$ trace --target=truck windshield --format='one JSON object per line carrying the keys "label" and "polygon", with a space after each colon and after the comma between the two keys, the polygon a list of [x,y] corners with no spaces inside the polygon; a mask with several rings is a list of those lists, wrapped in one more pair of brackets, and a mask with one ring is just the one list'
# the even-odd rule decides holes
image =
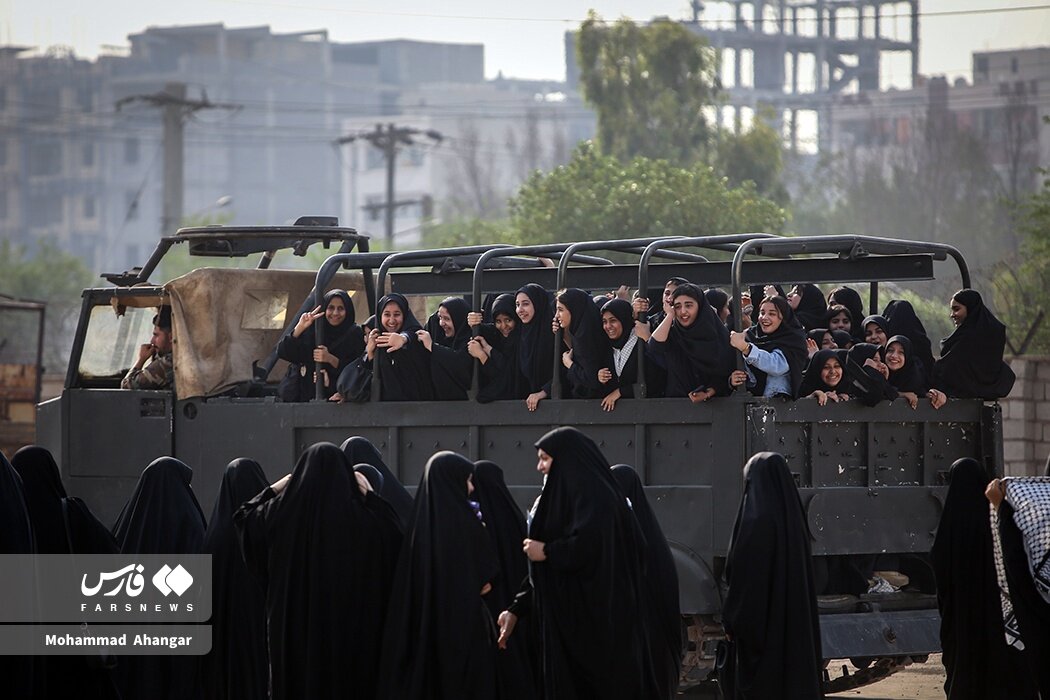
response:
{"label": "truck windshield", "polygon": [[135,361],[137,349],[141,344],[150,342],[153,316],[158,312],[156,307],[138,308],[128,307],[123,316],[117,316],[109,305],[96,307],[92,309],[80,363],[78,368],[80,376],[86,379],[116,377],[122,377]]}

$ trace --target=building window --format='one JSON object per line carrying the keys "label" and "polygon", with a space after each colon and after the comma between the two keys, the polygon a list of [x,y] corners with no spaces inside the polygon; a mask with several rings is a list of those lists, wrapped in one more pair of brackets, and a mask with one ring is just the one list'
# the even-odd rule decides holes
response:
{"label": "building window", "polygon": [[1018,65],[1018,61],[1017,57],[1011,57],[1010,63],[1011,69],[1011,74],[1017,74],[1019,66]]}
{"label": "building window", "polygon": [[82,112],[88,112],[92,111],[93,103],[93,94],[90,87],[81,87],[77,89],[77,103]]}
{"label": "building window", "polygon": [[977,56],[975,59],[975,70],[978,75],[987,79],[989,69],[988,56]]}
{"label": "building window", "polygon": [[92,220],[96,218],[96,198],[93,196],[86,196],[83,201],[83,216],[85,219]]}
{"label": "building window", "polygon": [[30,195],[28,199],[28,210],[25,215],[29,225],[40,227],[61,224],[63,220],[63,197],[45,193]]}
{"label": "building window", "polygon": [[124,164],[135,164],[139,162],[139,142],[137,138],[127,138],[124,142]]}
{"label": "building window", "polygon": [[83,145],[82,152],[82,166],[86,168],[90,168],[94,167],[95,161],[95,149],[93,143],[87,143]]}
{"label": "building window", "polygon": [[29,175],[34,176],[50,176],[59,174],[61,170],[61,160],[62,154],[61,143],[57,141],[48,141],[50,142],[34,143],[29,146]]}

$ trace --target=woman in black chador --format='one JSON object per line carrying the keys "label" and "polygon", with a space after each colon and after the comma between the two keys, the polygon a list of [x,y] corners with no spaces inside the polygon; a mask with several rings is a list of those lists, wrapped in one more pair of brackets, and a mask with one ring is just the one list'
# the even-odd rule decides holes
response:
{"label": "woman in black chador", "polygon": [[472,335],[467,322],[469,306],[465,299],[458,297],[450,297],[443,300],[436,311],[427,321],[425,332],[417,334],[424,347],[430,352],[430,367],[435,400],[466,400],[472,378],[473,362],[466,346]]}
{"label": "woman in black chador", "polygon": [[383,635],[379,698],[385,700],[494,700],[497,696],[495,669],[495,638],[493,622],[483,600],[498,574],[496,556],[478,505],[471,501],[473,463],[460,455],[445,450],[430,457],[416,495],[413,516],[400,557],[391,592],[388,620]]}
{"label": "woman in black chador", "polygon": [[689,282],[675,287],[665,309],[665,316],[648,341],[648,346],[655,360],[666,367],[667,377],[665,396],[670,397],[688,397],[695,402],[702,402],[714,396],[724,396],[730,394],[729,377],[732,371],[734,358],[729,343],[730,332],[719,319],[700,288]]}
{"label": "woman in black chador", "polygon": [[253,459],[234,459],[226,468],[204,539],[203,551],[212,555],[212,651],[202,659],[202,673],[205,699],[210,700],[253,700],[266,697],[269,677],[266,635],[265,594],[258,580],[249,573],[242,556],[233,521],[234,514],[240,506],[267,488],[268,484],[261,466]]}
{"label": "woman in black chador", "polygon": [[599,371],[610,372],[613,366],[611,346],[602,326],[601,313],[590,295],[581,289],[572,288],[562,291],[557,298],[556,318],[563,331],[563,341],[569,349],[562,354],[562,362],[566,369],[572,398],[588,399],[603,398],[619,386],[618,380],[612,376],[604,383],[599,380]]}
{"label": "woman in black chador", "polygon": [[[133,494],[119,515],[113,530],[121,554],[196,554],[201,552],[205,531],[205,518],[190,484],[194,471],[184,463],[171,457],[162,457],[155,460],[143,471]],[[130,656],[122,658],[117,670],[118,680],[124,697],[181,700],[201,697],[199,658],[186,656]]]}
{"label": "woman in black chador", "polygon": [[941,341],[940,359],[935,362],[933,369],[933,385],[953,398],[977,398],[993,400],[1008,396],[1016,378],[1014,372],[1003,360],[1006,338],[1006,328],[985,306],[979,293],[971,289],[958,291],[951,299],[950,315],[957,328],[950,336]]}
{"label": "woman in black chador", "polygon": [[856,342],[864,342],[864,330],[862,326],[862,321],[865,317],[862,299],[857,291],[847,286],[842,286],[831,291],[828,296],[828,305],[838,305],[845,306],[849,311],[851,318],[850,332]]}
{"label": "woman in black chador", "polygon": [[[528,577],[528,560],[522,550],[522,544],[527,535],[526,519],[506,486],[502,470],[494,462],[482,460],[475,462],[473,481],[475,489],[474,494],[484,516],[487,531],[495,547],[500,573],[492,583],[494,589],[484,598],[493,620],[511,604],[521,584]],[[501,650],[497,652],[496,663],[500,700],[535,700],[537,696],[538,662],[538,644],[534,625],[523,624]]]}
{"label": "woman in black chador", "polygon": [[808,330],[822,326],[828,307],[821,290],[815,284],[799,284],[794,286],[787,296],[787,300],[793,311],[794,316],[804,329]]}
{"label": "woman in black chador", "polygon": [[[27,446],[15,453],[11,462],[22,481],[25,501],[35,538],[35,554],[113,554],[118,551],[113,537],[81,500],[68,497],[61,480],[59,470],[50,452],[38,446]],[[96,656],[61,656],[43,657],[38,660],[47,678],[46,698],[80,698],[95,699],[119,697],[112,671],[112,664]]]}
{"label": "woman in black chador", "polygon": [[338,388],[340,397],[344,400],[357,402],[368,401],[372,389],[373,371],[379,369],[380,397],[382,401],[404,401],[433,400],[434,394],[430,368],[430,358],[418,336],[421,326],[411,311],[406,297],[395,292],[383,297],[379,303],[380,314],[377,320],[378,327],[371,330],[366,338],[364,355],[349,364],[339,377]]}
{"label": "woman in black chador", "polygon": [[479,314],[470,322],[478,327],[477,336],[468,342],[468,352],[480,362],[478,401],[484,403],[499,400],[524,399],[527,394],[525,383],[519,368],[519,348],[521,341],[520,321],[517,314],[515,294],[502,294],[494,298],[491,310],[492,324],[482,322],[483,316]]}
{"label": "woman in black chador", "polygon": [[538,470],[545,475],[543,490],[532,512],[525,550],[530,559],[531,588],[520,591],[514,605],[500,616],[502,640],[512,633],[519,617],[532,611],[540,616],[544,699],[551,700],[573,700],[589,698],[658,698],[657,683],[649,650],[649,635],[643,578],[646,555],[644,537],[598,446],[588,437],[572,427],[561,427],[546,434],[536,444],[539,456]]}
{"label": "woman in black chador", "polygon": [[[322,305],[301,315],[291,333],[282,338],[277,347],[277,356],[293,364],[289,369],[290,375],[282,385],[282,401],[303,402],[313,399],[315,395],[314,370],[317,362],[326,376],[324,396],[329,398],[336,390],[336,381],[341,371],[364,352],[364,334],[362,328],[356,325],[354,306],[348,293],[335,288],[324,295]],[[315,331],[312,326],[315,322],[323,324],[323,344],[315,347]]]}
{"label": "woman in black chador", "polygon": [[929,382],[935,361],[932,352],[932,345],[925,328],[915,311],[911,303],[905,300],[893,300],[888,303],[883,312],[883,316],[889,325],[887,331],[889,336],[901,335],[907,337],[912,344],[915,358],[919,363],[919,367],[924,381]]}
{"label": "woman in black chador", "polygon": [[628,465],[617,465],[612,468],[612,475],[629,502],[646,540],[646,596],[649,608],[650,650],[658,685],[658,698],[666,699],[676,696],[681,668],[683,642],[677,573],[670,547],[648,502],[640,479],[636,471]]}
{"label": "woman in black chador", "polygon": [[541,400],[549,398],[553,373],[554,349],[554,335],[552,329],[554,306],[551,296],[541,285],[531,283],[518,290],[515,300],[517,316],[520,322],[520,336],[518,365],[527,407],[531,411],[535,410]]}
{"label": "woman in black chador", "polygon": [[976,460],[965,458],[956,461],[951,467],[949,487],[931,553],[941,619],[940,636],[946,677],[944,688],[948,700],[1001,700],[1035,697],[1020,652],[1007,644],[995,566],[988,503],[984,495],[988,478],[984,469]]}
{"label": "woman in black chador", "polygon": [[822,655],[816,596],[811,568],[810,536],[804,511],[793,479],[784,458],[779,453],[761,452],[752,457],[744,468],[744,491],[731,538],[725,572],[728,588],[722,611],[724,627],[733,650],[734,672],[728,681],[729,698],[808,700],[822,697]]}
{"label": "woman in black chador", "polygon": [[346,455],[350,465],[355,467],[360,464],[367,464],[376,469],[382,477],[382,486],[377,492],[395,511],[403,529],[408,526],[413,508],[413,497],[390,470],[383,460],[379,450],[369,441],[365,437],[354,436],[343,442],[341,448]]}
{"label": "woman in black chador", "polygon": [[265,588],[270,672],[270,698],[277,700],[308,698],[375,698],[378,676],[379,648],[390,584],[382,569],[384,537],[377,536],[377,518],[365,503],[372,494],[364,477],[356,477],[342,451],[331,443],[318,443],[305,450],[292,472],[237,509],[234,519],[245,563]]}
{"label": "woman in black chador", "polygon": [[[34,554],[33,534],[29,514],[23,495],[21,479],[4,454],[0,451],[0,554]],[[5,697],[18,698],[34,698],[44,696],[46,679],[38,657],[27,656],[23,657],[0,655],[0,675]],[[15,586],[15,580],[26,586],[35,586],[32,570],[14,571],[9,569],[3,574]]]}

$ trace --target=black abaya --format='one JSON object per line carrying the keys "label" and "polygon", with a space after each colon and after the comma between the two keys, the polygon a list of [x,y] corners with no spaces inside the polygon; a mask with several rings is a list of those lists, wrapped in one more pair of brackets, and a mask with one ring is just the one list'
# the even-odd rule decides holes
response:
{"label": "black abaya", "polygon": [[[487,531],[492,541],[498,561],[500,574],[492,583],[494,589],[484,598],[493,620],[498,619],[499,614],[511,606],[520,583],[528,576],[528,561],[522,549],[522,544],[527,535],[525,518],[507,487],[501,469],[494,462],[484,460],[475,462],[473,480],[475,488],[474,495],[484,516]],[[535,627],[526,620],[516,627],[514,633],[506,642],[506,649],[497,651],[496,660],[500,700],[535,700],[537,693],[538,663]]]}
{"label": "black abaya", "polygon": [[[205,530],[205,519],[190,484],[193,472],[189,466],[172,457],[162,457],[155,460],[143,471],[133,494],[121,512],[114,527],[114,532],[121,554],[196,554],[201,552]],[[122,659],[118,668],[118,677],[123,696],[133,698],[156,698],[160,700],[182,700],[201,697],[199,657],[183,656],[130,656]]]}
{"label": "black abaya", "polygon": [[689,326],[682,326],[676,317],[673,321],[666,341],[661,343],[651,336],[647,344],[655,359],[667,368],[666,397],[686,397],[690,392],[713,388],[719,397],[730,394],[729,377],[735,366],[732,348],[729,342],[729,331],[719,319],[699,287],[690,283],[678,285],[674,292],[674,297],[687,296],[695,300],[698,306],[697,316]]}
{"label": "black abaya", "polygon": [[494,301],[492,308],[492,317],[506,316],[513,320],[514,327],[506,338],[494,325],[482,324],[477,332],[489,343],[491,350],[487,361],[480,366],[478,401],[484,403],[499,400],[524,399],[528,394],[519,366],[519,348],[521,341],[520,321],[516,314],[515,294],[500,294]]}
{"label": "black abaya", "polygon": [[[327,363],[321,363],[321,369],[329,374],[330,380],[323,391],[326,398],[336,392],[336,380],[343,369],[353,361],[360,357],[364,350],[364,330],[355,324],[355,310],[349,294],[343,290],[335,289],[325,294],[322,303],[322,313],[334,297],[342,299],[346,310],[346,316],[338,326],[333,326],[323,315],[314,322],[323,326],[323,343],[329,353],[338,358],[339,365],[336,369]],[[303,402],[313,400],[315,392],[314,370],[316,366],[313,355],[316,344],[316,330],[311,326],[297,338],[291,332],[282,337],[277,347],[277,356],[295,365],[300,369],[298,378],[292,383],[292,394],[287,399]]]}
{"label": "black abaya", "polygon": [[602,398],[619,387],[619,382],[614,371],[612,380],[603,385],[598,379],[598,372],[602,369],[613,370],[612,351],[608,338],[602,327],[601,312],[589,294],[580,289],[566,289],[557,300],[568,309],[571,319],[569,328],[562,330],[572,341],[572,364],[567,373],[573,398],[587,399]]}
{"label": "black abaya", "polygon": [[996,576],[989,516],[989,504],[984,495],[989,476],[976,460],[966,458],[955,461],[950,472],[950,483],[931,553],[931,561],[937,581],[937,593],[941,619],[940,634],[943,664],[946,672],[944,688],[948,700],[1002,700],[1031,697],[1031,691],[1025,689],[1027,679],[1017,652],[1006,645],[999,588]]}
{"label": "black abaya", "polygon": [[258,580],[249,573],[240,550],[232,517],[237,509],[269,486],[258,462],[248,459],[235,459],[226,468],[204,539],[203,552],[212,554],[212,651],[202,659],[202,674],[205,698],[209,700],[251,700],[267,697],[269,676],[266,637],[265,594]]}
{"label": "black abaya", "polygon": [[[4,454],[0,451],[0,554],[33,554],[34,546],[30,516],[23,496],[21,479]],[[43,679],[34,657],[0,656],[0,681],[3,685],[5,695],[14,698],[33,698],[44,694]],[[22,573],[31,577],[31,571]],[[32,581],[25,584],[32,585]]]}
{"label": "black abaya", "polygon": [[649,638],[644,582],[645,543],[639,527],[611,473],[608,462],[593,440],[572,427],[562,427],[545,434],[535,445],[554,458],[530,524],[529,537],[545,543],[545,560],[530,565],[535,607],[541,615],[544,699],[573,700],[588,698],[648,698],[656,696],[656,677],[648,650]]}
{"label": "black abaya", "polygon": [[911,341],[919,368],[923,374],[923,382],[929,383],[934,364],[932,345],[925,328],[910,302],[903,300],[891,300],[882,313],[888,324],[887,336],[903,335]]}
{"label": "black abaya", "polygon": [[386,465],[378,449],[364,437],[355,436],[343,441],[341,448],[346,455],[350,465],[367,464],[376,469],[382,477],[382,487],[377,492],[395,511],[404,531],[410,521],[413,508],[413,497]]}
{"label": "black abaya", "polygon": [[497,696],[495,672],[495,640],[493,622],[482,598],[482,589],[499,575],[496,556],[481,516],[468,501],[467,484],[475,465],[456,453],[438,452],[428,461],[416,495],[415,507],[393,581],[388,618],[383,637],[379,698],[385,700],[494,700]]}
{"label": "black abaya", "polygon": [[[35,554],[71,554],[116,553],[116,545],[108,531],[94,517],[82,502],[67,498],[58,467],[49,451],[37,446],[29,446],[18,450],[12,459],[12,465],[21,478],[24,496],[35,539]],[[76,656],[49,656],[37,660],[47,677],[46,693],[40,697],[62,699],[72,697],[95,699],[120,697],[111,670],[98,663],[98,657]]]}
{"label": "black abaya", "polygon": [[676,695],[681,669],[683,642],[677,571],[671,551],[657,519],[648,502],[640,479],[636,471],[628,465],[617,465],[612,468],[612,474],[622,492],[628,499],[646,541],[646,572],[644,581],[649,609],[650,651],[656,675],[658,698],[665,699]]}
{"label": "black abaya", "polygon": [[379,645],[391,581],[382,574],[382,538],[377,536],[377,518],[367,507],[343,451],[329,443],[318,443],[307,449],[299,459],[284,490],[278,495],[269,487],[238,509],[233,518],[246,564],[265,587],[270,670],[271,699],[276,700],[307,698],[315,699],[374,698],[378,679]]}
{"label": "black abaya", "polygon": [[901,368],[895,371],[891,367],[888,382],[899,392],[907,392],[915,394],[919,397],[924,397],[929,388],[921,360],[914,356],[914,346],[910,339],[903,335],[894,335],[889,338],[886,345],[887,351],[893,343],[898,345],[904,353],[905,363]]}
{"label": "black abaya", "polygon": [[1003,361],[1006,339],[1006,328],[983,303],[980,294],[972,289],[958,291],[952,298],[967,309],[967,314],[961,325],[948,337],[941,341],[940,359],[935,363],[933,370],[933,385],[951,397],[994,400],[1008,396],[1016,378],[1011,368]]}
{"label": "black abaya", "polygon": [[434,391],[434,400],[466,400],[472,379],[473,367],[473,359],[467,351],[466,346],[471,337],[470,328],[467,324],[467,318],[470,308],[465,299],[458,297],[450,297],[443,300],[439,306],[444,308],[451,318],[454,332],[452,337],[447,337],[440,324],[437,312],[428,319],[426,329],[430,334],[433,342],[430,354],[430,368]]}
{"label": "black abaya", "polygon": [[526,395],[549,389],[553,377],[554,361],[554,337],[552,329],[553,313],[553,304],[550,294],[538,284],[531,283],[518,290],[518,294],[526,294],[532,305],[534,314],[529,322],[520,324],[521,333],[519,347],[519,369],[521,373]]}
{"label": "black abaya", "polygon": [[735,698],[771,698],[809,700],[822,697],[822,659],[819,621],[811,565],[810,537],[803,508],[794,481],[783,457],[778,453],[762,452],[752,457],[744,469],[744,491],[734,527],[725,569],[728,588],[722,611],[723,623],[735,649]]}

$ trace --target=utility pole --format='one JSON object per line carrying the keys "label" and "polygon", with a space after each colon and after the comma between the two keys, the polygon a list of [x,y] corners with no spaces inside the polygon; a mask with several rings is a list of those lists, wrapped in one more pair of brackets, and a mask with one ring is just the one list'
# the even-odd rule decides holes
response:
{"label": "utility pole", "polygon": [[[434,129],[424,130],[412,127],[399,127],[392,123],[384,125],[378,123],[373,131],[347,135],[336,140],[336,145],[343,145],[360,139],[366,140],[382,152],[386,162],[386,203],[382,207],[385,211],[385,238],[388,248],[392,249],[394,245],[394,222],[396,210],[402,206],[421,203],[421,200],[396,200],[396,157],[400,147],[415,145],[415,136],[424,135],[436,143],[440,143],[445,137]],[[368,208],[375,208],[375,204]]]}
{"label": "utility pole", "polygon": [[163,110],[163,209],[161,225],[161,235],[171,235],[182,223],[184,199],[184,122],[186,117],[197,111],[207,109],[240,109],[239,105],[219,103],[212,103],[204,92],[199,100],[187,99],[186,83],[166,83],[163,92],[128,96],[116,102],[115,107],[118,112],[128,103],[140,101]]}

